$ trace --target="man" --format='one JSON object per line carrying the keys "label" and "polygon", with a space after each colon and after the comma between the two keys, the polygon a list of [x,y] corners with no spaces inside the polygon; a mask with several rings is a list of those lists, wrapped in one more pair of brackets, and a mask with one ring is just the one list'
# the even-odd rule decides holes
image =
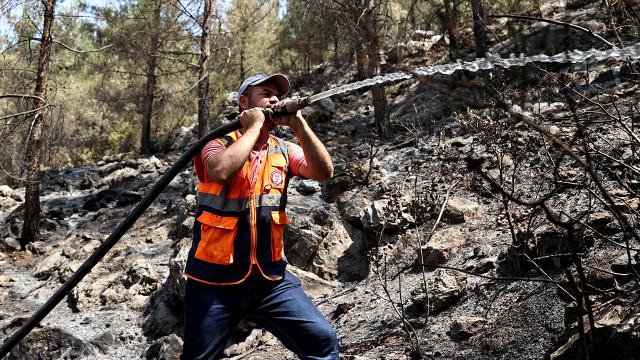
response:
{"label": "man", "polygon": [[[186,276],[184,345],[182,359],[216,359],[220,357],[234,327],[244,318],[254,322],[271,332],[289,349],[303,359],[339,359],[336,333],[300,287],[300,281],[287,271],[282,238],[285,225],[289,223],[285,210],[287,185],[291,176],[299,176],[323,181],[331,178],[333,171],[332,161],[326,149],[310,128],[300,112],[282,117],[265,117],[262,110],[279,111],[284,104],[278,99],[288,93],[290,86],[288,79],[280,74],[270,75],[258,74],[246,79],[237,91],[242,129],[210,142],[194,160],[199,183],[198,206],[194,228],[194,241],[189,254],[185,271]],[[299,141],[300,146],[275,137],[268,132],[273,125],[289,126]]]}

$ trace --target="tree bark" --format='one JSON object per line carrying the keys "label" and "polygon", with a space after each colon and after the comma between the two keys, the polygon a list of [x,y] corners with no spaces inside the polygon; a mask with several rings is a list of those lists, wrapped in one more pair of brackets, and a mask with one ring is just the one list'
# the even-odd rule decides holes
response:
{"label": "tree bark", "polygon": [[335,68],[339,68],[340,67],[339,54],[339,39],[337,35],[334,35],[333,40],[334,44],[334,53],[333,64]]}
{"label": "tree bark", "polygon": [[476,53],[477,57],[485,57],[487,50],[487,39],[486,35],[485,26],[484,7],[481,0],[470,0],[472,10],[474,35],[476,47]]}
{"label": "tree bark", "polygon": [[410,24],[411,24],[411,31],[415,31],[416,29],[416,23],[417,25],[415,14],[415,8],[417,4],[417,0],[412,0],[411,4],[410,4],[407,16],[408,16]]}
{"label": "tree bark", "polygon": [[198,94],[198,138],[204,136],[208,126],[210,100],[209,87],[209,75],[208,66],[211,48],[211,32],[212,14],[213,0],[204,0],[203,20],[200,47],[199,75]]}
{"label": "tree bark", "polygon": [[376,85],[371,88],[371,90],[374,108],[374,115],[377,129],[382,139],[389,139],[391,134],[390,133],[390,120],[388,110],[388,106],[384,87],[380,85]]}
{"label": "tree bark", "polygon": [[[381,59],[380,52],[381,48],[379,35],[377,31],[377,27],[376,14],[369,10],[364,14],[368,14],[361,20],[360,25],[364,32],[367,49],[367,77],[377,76],[381,74]],[[390,136],[390,121],[387,102],[384,87],[380,85],[374,85],[371,89],[372,98],[374,107],[374,116],[377,129],[379,134],[382,139],[388,139]]]}
{"label": "tree bark", "polygon": [[444,6],[444,16],[443,23],[449,37],[450,54],[454,57],[456,57],[458,52],[459,45],[458,44],[458,30],[457,26],[458,12],[458,4],[457,0],[444,0],[443,4]]}
{"label": "tree bark", "polygon": [[366,66],[365,51],[362,44],[356,43],[355,46],[355,53],[356,71],[356,75],[358,80],[362,80],[367,78],[367,71]]}
{"label": "tree bark", "polygon": [[157,53],[159,45],[159,29],[161,10],[161,2],[158,1],[154,6],[153,23],[151,31],[150,44],[150,48],[148,49],[147,68],[146,74],[147,78],[143,103],[142,116],[141,151],[142,154],[151,154],[151,142],[150,138],[151,122],[153,111],[153,105],[156,83],[156,77],[155,73],[157,66]]}
{"label": "tree bark", "polygon": [[241,83],[246,79],[245,62],[245,39],[241,37],[240,56],[240,78],[239,83]]}
{"label": "tree bark", "polygon": [[54,18],[56,0],[43,0],[44,12],[42,38],[38,61],[35,94],[36,98],[33,105],[36,111],[32,121],[30,134],[27,139],[27,150],[25,156],[26,181],[25,190],[25,207],[23,227],[20,242],[22,251],[26,249],[26,244],[33,241],[38,241],[40,237],[39,229],[40,211],[39,193],[40,189],[40,176],[39,172],[41,161],[43,129],[46,111],[46,105],[47,89],[52,41],[52,29]]}

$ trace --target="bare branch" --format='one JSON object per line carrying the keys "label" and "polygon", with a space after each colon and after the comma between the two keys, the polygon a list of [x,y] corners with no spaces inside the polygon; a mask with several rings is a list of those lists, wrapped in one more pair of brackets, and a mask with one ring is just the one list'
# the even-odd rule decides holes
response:
{"label": "bare branch", "polygon": [[46,102],[46,100],[42,98],[35,95],[27,94],[2,94],[4,95],[0,95],[0,99],[7,98],[29,98],[39,100],[43,102]]}
{"label": "bare branch", "polygon": [[65,44],[59,41],[54,39],[53,42],[60,45],[66,49],[72,52],[81,54],[86,53],[91,53],[100,52],[113,46],[114,46],[114,44],[110,44],[102,47],[98,49],[90,50],[80,50],[72,48]]}
{"label": "bare branch", "polygon": [[0,120],[2,120],[6,119],[30,114],[45,109],[51,105],[46,105],[41,107],[26,111],[5,116],[1,117],[0,116]]}

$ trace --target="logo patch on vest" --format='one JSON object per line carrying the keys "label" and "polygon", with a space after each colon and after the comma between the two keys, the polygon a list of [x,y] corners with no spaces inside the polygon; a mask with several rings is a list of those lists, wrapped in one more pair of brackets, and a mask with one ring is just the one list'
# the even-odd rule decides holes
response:
{"label": "logo patch on vest", "polygon": [[282,171],[277,169],[275,169],[271,171],[270,176],[270,181],[272,186],[275,187],[280,187],[283,185],[284,181],[284,175]]}

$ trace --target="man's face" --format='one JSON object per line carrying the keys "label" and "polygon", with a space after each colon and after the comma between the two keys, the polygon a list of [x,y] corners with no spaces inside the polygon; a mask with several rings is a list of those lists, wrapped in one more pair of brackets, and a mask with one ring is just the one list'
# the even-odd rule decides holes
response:
{"label": "man's face", "polygon": [[240,98],[240,107],[245,110],[255,107],[261,107],[266,108],[277,103],[279,101],[278,94],[278,88],[272,84],[267,83],[251,86]]}

